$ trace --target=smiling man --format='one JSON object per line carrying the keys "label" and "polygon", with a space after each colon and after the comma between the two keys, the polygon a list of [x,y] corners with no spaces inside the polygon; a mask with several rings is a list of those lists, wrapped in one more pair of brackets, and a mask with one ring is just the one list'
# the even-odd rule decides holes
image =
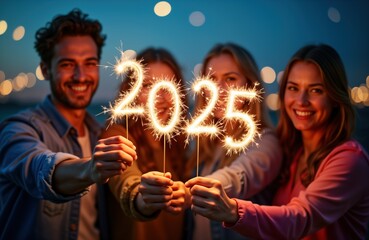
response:
{"label": "smiling man", "polygon": [[0,126],[0,239],[108,239],[104,209],[104,197],[101,183],[106,183],[110,177],[120,174],[137,158],[134,145],[128,140],[120,136],[98,140],[102,126],[86,111],[99,84],[99,63],[106,36],[101,33],[102,27],[99,21],[88,19],[87,15],[76,9],[65,15],[59,15],[36,33],[35,47],[41,59],[41,68],[45,78],[50,81],[51,93],[43,102],[32,108],[5,119]]}

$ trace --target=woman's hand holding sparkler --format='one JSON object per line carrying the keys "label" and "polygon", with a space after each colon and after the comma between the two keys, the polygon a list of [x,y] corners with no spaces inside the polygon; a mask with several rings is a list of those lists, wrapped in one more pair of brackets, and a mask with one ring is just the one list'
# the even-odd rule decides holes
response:
{"label": "woman's hand holding sparkler", "polygon": [[152,171],[142,175],[140,184],[139,189],[139,194],[137,198],[137,204],[138,208],[143,214],[148,216],[153,214],[158,211],[163,210],[167,211],[173,214],[177,214],[183,211],[185,207],[189,205],[189,190],[185,186],[183,182],[171,180],[171,173],[167,171],[164,175],[162,172]]}
{"label": "woman's hand holding sparkler", "polygon": [[233,224],[237,222],[239,217],[238,212],[237,202],[235,200],[228,197],[219,181],[214,179],[203,177],[195,177],[186,182],[185,186],[189,188],[192,196],[191,199],[191,209],[195,214],[199,214],[210,219],[217,221]]}

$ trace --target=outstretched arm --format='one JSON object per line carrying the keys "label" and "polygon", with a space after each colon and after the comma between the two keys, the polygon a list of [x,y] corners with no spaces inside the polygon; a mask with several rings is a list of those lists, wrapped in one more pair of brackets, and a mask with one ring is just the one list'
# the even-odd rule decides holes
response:
{"label": "outstretched arm", "polygon": [[53,182],[52,186],[55,191],[65,195],[71,195],[82,191],[87,187],[94,183],[106,183],[110,177],[120,174],[129,166],[131,166],[133,161],[137,159],[135,147],[131,141],[121,136],[115,136],[104,139],[100,139],[95,147],[93,155],[91,159],[75,159],[65,160],[56,165],[55,171],[53,177]]}

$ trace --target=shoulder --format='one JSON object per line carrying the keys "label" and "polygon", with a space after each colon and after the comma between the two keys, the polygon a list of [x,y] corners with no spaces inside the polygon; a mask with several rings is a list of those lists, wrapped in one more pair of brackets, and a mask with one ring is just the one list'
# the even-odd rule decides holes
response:
{"label": "shoulder", "polygon": [[49,121],[47,116],[46,114],[41,108],[37,107],[32,107],[34,108],[28,108],[8,117],[1,122],[1,126],[0,129],[3,129],[7,127],[7,126],[11,126],[12,128],[19,125],[27,125],[32,126],[39,127]]}
{"label": "shoulder", "polygon": [[331,153],[327,156],[330,157],[331,157],[339,155],[348,156],[352,156],[353,158],[358,157],[365,159],[363,160],[369,161],[369,156],[368,154],[361,144],[357,141],[353,139],[345,142],[333,149]]}
{"label": "shoulder", "polygon": [[332,150],[330,154],[323,160],[321,167],[324,168],[335,168],[337,171],[348,172],[352,171],[366,175],[369,170],[369,155],[361,145],[360,143],[355,140],[350,140],[343,143]]}

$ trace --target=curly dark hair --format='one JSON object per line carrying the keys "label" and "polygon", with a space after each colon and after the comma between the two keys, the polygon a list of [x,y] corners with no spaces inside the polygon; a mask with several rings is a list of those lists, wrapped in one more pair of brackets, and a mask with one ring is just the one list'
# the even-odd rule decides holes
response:
{"label": "curly dark hair", "polygon": [[98,58],[101,59],[102,49],[106,39],[106,35],[102,34],[102,26],[100,22],[96,20],[89,19],[87,14],[78,9],[74,9],[67,14],[55,16],[52,21],[47,23],[45,27],[40,28],[35,35],[36,40],[34,46],[40,57],[42,61],[49,66],[54,53],[54,47],[63,37],[68,36],[81,36],[88,35],[92,37],[97,46],[98,52]]}

